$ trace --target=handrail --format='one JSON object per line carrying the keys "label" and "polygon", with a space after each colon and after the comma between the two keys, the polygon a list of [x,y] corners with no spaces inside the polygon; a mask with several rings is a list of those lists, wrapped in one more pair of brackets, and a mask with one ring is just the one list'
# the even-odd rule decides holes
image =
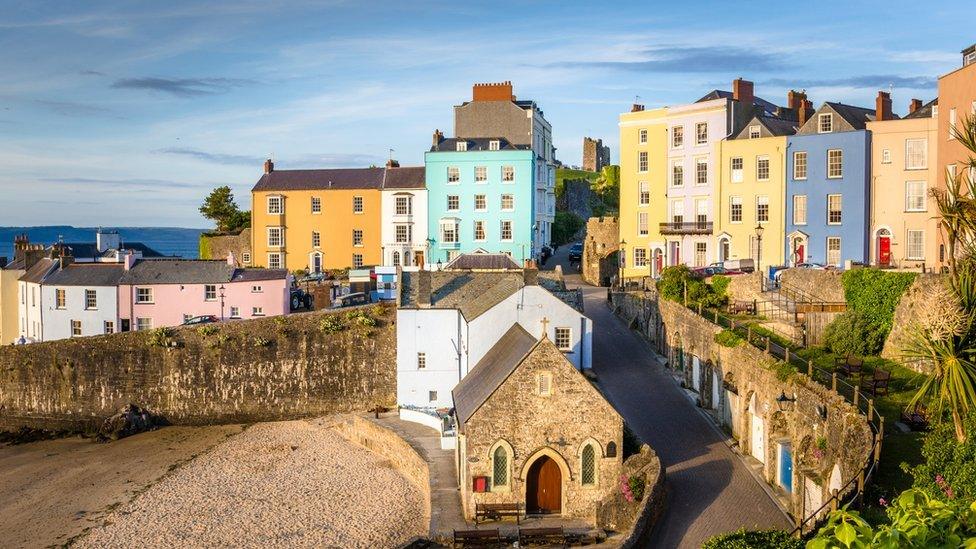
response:
{"label": "handrail", "polygon": [[[823,519],[819,515],[828,508],[835,510],[840,506],[856,501],[858,506],[863,504],[864,491],[877,469],[884,432],[884,418],[874,404],[873,398],[869,398],[860,391],[859,387],[837,377],[836,372],[825,370],[814,365],[812,360],[804,362],[791,351],[790,347],[784,347],[767,336],[752,332],[751,327],[736,326],[735,319],[722,313],[719,309],[703,309],[702,304],[691,304],[686,302],[684,306],[717,326],[729,329],[738,335],[744,335],[744,339],[751,345],[797,368],[799,372],[806,371],[807,376],[813,381],[830,389],[855,407],[858,413],[864,416],[873,435],[871,449],[865,462],[857,476],[852,478],[839,489],[833,490],[830,498],[816,510],[805,516],[796,517],[796,524],[790,535],[803,538],[805,532],[813,532]],[[851,396],[849,397],[838,388],[849,389]],[[801,500],[801,516],[803,511]]]}

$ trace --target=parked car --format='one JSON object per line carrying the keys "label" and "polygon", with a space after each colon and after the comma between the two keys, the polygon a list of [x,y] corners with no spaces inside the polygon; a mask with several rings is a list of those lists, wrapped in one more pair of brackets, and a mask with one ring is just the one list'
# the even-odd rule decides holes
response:
{"label": "parked car", "polygon": [[700,269],[710,270],[710,274],[707,276],[717,275],[715,274],[726,275],[735,275],[744,274],[744,271],[739,270],[735,269],[731,269],[726,267],[721,262],[717,262],[709,265],[710,266],[693,269],[693,271]]}
{"label": "parked car", "polygon": [[300,287],[296,285],[291,287],[289,300],[290,304],[290,309],[293,311],[298,310],[303,308],[311,310],[313,305],[313,300],[312,296]]}
{"label": "parked car", "polygon": [[721,262],[721,266],[728,271],[738,271],[742,273],[750,273],[755,271],[755,261],[749,257],[744,259],[740,259],[728,260]]}
{"label": "parked car", "polygon": [[370,303],[370,298],[366,293],[360,292],[352,293],[343,296],[337,297],[333,303],[333,306],[337,308],[357,305],[361,305]]}
{"label": "parked car", "polygon": [[583,250],[583,243],[574,243],[570,248],[569,252],[568,257],[570,261],[581,261],[582,254]]}
{"label": "parked car", "polygon": [[184,326],[190,326],[201,325],[219,322],[219,320],[216,316],[212,315],[201,315],[190,318],[186,320],[181,324]]}

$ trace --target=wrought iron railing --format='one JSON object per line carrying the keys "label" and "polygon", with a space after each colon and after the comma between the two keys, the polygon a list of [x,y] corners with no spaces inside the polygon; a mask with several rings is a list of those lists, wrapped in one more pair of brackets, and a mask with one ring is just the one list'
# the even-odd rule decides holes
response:
{"label": "wrought iron railing", "polygon": [[662,234],[712,234],[713,222],[707,221],[694,221],[692,222],[670,222],[660,223],[658,231]]}

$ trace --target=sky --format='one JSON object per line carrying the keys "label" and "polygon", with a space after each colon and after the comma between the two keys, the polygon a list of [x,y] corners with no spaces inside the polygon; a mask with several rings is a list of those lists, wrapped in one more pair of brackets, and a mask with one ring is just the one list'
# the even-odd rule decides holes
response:
{"label": "sky", "polygon": [[249,190],[261,175],[263,159],[273,155],[278,169],[358,167],[384,163],[391,153],[403,165],[421,165],[434,128],[453,136],[453,106],[470,99],[472,83],[512,80],[518,98],[536,100],[552,125],[557,157],[567,165],[580,164],[583,136],[603,138],[617,160],[618,117],[637,99],[648,107],[693,102],[713,89],[728,89],[736,76],[755,81],[758,96],[782,105],[790,88],[806,89],[815,106],[827,100],[872,107],[878,89],[891,90],[896,113],[904,114],[911,98],[933,99],[938,76],[961,65],[960,50],[976,41],[976,35],[959,19],[972,12],[972,0],[917,2],[687,2],[500,1],[486,2],[246,0],[139,2],[0,0],[0,226],[68,224],[82,226],[209,226],[197,208],[215,186],[230,185],[242,208],[250,208]]}

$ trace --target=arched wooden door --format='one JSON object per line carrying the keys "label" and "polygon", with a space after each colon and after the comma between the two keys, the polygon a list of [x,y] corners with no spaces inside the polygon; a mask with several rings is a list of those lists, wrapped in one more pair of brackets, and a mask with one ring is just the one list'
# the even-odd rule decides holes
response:
{"label": "arched wooden door", "polygon": [[551,458],[547,456],[542,456],[529,467],[526,482],[526,509],[528,513],[539,514],[561,514],[561,491],[562,485],[561,472],[557,463]]}

